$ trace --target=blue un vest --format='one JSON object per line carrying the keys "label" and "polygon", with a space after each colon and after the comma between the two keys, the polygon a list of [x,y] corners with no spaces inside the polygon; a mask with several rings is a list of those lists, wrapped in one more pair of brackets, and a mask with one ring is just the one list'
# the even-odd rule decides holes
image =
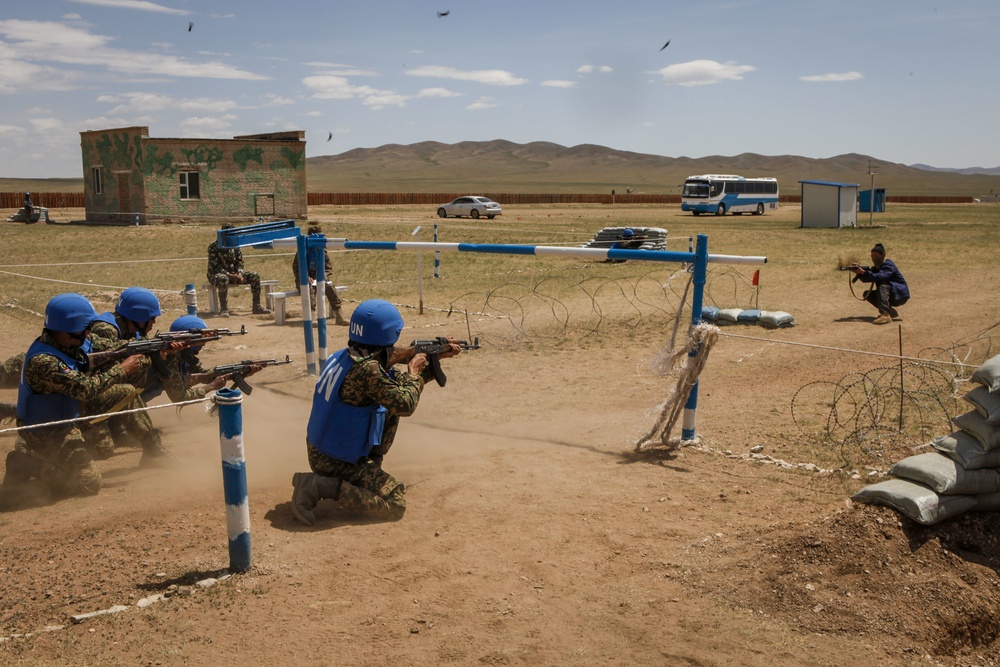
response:
{"label": "blue un vest", "polygon": [[116,320],[115,314],[112,312],[105,312],[97,316],[95,320],[101,321],[107,323],[111,325],[117,330],[120,338],[122,333],[120,328]]}
{"label": "blue un vest", "polygon": [[355,365],[346,348],[329,358],[324,366],[314,392],[313,403],[307,428],[307,438],[309,443],[321,452],[338,460],[354,464],[368,455],[373,447],[379,445],[387,411],[384,407],[376,403],[366,407],[351,406],[342,402],[339,396],[339,390],[348,371]]}
{"label": "blue un vest", "polygon": [[[64,394],[36,394],[27,384],[24,370],[29,360],[41,354],[47,354],[56,357],[74,371],[81,371],[85,363],[46,343],[36,339],[27,351],[18,388],[17,416],[27,425],[31,425],[66,419],[71,419],[79,416],[79,401]],[[92,348],[90,341],[86,339],[81,349],[85,354],[89,354]]]}

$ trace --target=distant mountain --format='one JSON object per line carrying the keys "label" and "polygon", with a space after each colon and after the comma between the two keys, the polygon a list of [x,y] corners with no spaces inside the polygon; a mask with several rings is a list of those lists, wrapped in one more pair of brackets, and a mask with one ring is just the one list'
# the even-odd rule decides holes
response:
{"label": "distant mountain", "polygon": [[960,168],[939,168],[924,164],[919,163],[908,166],[918,169],[929,171],[955,173],[966,175],[978,174],[995,176],[1000,175],[1000,166],[991,168],[978,167]]}
{"label": "distant mountain", "polygon": [[389,144],[372,148],[358,148],[340,154],[307,158],[307,183],[310,192],[428,192],[472,194],[533,193],[602,193],[629,188],[640,194],[677,194],[686,177],[697,174],[718,173],[777,177],[782,192],[799,193],[801,180],[823,180],[860,184],[864,190],[871,186],[870,163],[875,167],[875,188],[885,188],[890,195],[962,195],[975,197],[1000,190],[1000,175],[966,174],[921,169],[903,164],[883,162],[866,155],[849,154],[819,159],[791,155],[771,156],[747,153],[734,156],[670,157],[625,151],[589,144],[567,147],[548,142],[515,143],[503,140],[449,144],[428,141],[409,145]]}

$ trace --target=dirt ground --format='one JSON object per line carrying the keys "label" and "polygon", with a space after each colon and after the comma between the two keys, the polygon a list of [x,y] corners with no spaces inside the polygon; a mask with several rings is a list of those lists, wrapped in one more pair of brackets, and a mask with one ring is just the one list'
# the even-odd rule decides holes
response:
{"label": "dirt ground", "polygon": [[[268,370],[252,379],[255,390],[243,403],[253,550],[253,569],[203,589],[192,586],[229,565],[217,422],[200,405],[151,413],[171,449],[188,463],[182,470],[139,470],[139,450],[124,449],[100,465],[107,485],[97,496],[0,511],[0,665],[141,665],[222,664],[411,665],[1000,665],[1000,530],[993,514],[969,514],[933,527],[922,527],[886,508],[852,505],[848,497],[866,482],[842,473],[817,473],[748,459],[752,448],[798,464],[793,447],[802,436],[788,415],[790,398],[818,366],[846,364],[848,356],[775,344],[777,339],[895,353],[898,327],[873,327],[867,305],[821,298],[831,285],[805,285],[786,306],[802,325],[782,331],[739,328],[756,339],[721,338],[702,376],[698,421],[701,446],[635,456],[632,445],[649,427],[670,383],[649,368],[664,341],[638,340],[572,348],[525,346],[469,352],[446,362],[447,387],[428,386],[415,416],[405,419],[384,467],[407,485],[408,512],[399,523],[360,522],[323,500],[315,528],[298,526],[289,509],[292,472],[307,469],[304,434],[313,383],[302,363],[302,327],[295,308],[286,327],[249,313],[210,323],[247,326],[252,335],[213,344],[204,354],[208,364],[291,354],[297,363]],[[958,269],[946,286],[912,263],[906,274],[922,293],[903,313],[908,349],[921,349],[986,329],[998,320],[996,305],[983,309],[982,294],[996,294],[996,278]],[[0,318],[0,354],[20,351],[37,332],[19,320]],[[72,624],[69,616],[126,604],[129,610]],[[159,592],[171,596],[141,609],[135,603]],[[13,448],[13,438],[0,435],[0,456]],[[408,324],[428,324],[436,317],[407,315]],[[945,315],[934,305],[948,294],[950,309]],[[331,330],[331,347],[342,341],[342,330]]]}

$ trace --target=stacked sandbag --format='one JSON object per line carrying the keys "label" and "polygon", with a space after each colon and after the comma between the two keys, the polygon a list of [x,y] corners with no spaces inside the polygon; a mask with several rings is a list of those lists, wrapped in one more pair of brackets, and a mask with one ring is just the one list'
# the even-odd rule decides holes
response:
{"label": "stacked sandbag", "polygon": [[651,250],[667,250],[667,230],[660,228],[636,227],[605,227],[596,234],[593,239],[582,245],[581,247],[603,248],[610,248],[612,244],[621,240],[620,235],[627,229],[633,230],[635,241],[642,241],[642,244],[630,249]]}
{"label": "stacked sandbag", "polygon": [[767,311],[756,309],[744,309],[734,308],[720,309],[714,306],[702,306],[702,319],[720,326],[725,326],[739,324],[756,324],[770,329],[785,328],[795,326],[795,318],[787,312],[781,311]]}
{"label": "stacked sandbag", "polygon": [[898,478],[865,487],[852,497],[857,501],[890,506],[919,523],[930,525],[970,510],[991,511],[1000,510],[1000,354],[985,362],[970,378],[980,384],[963,397],[975,408],[952,419],[959,430],[948,435],[935,437],[930,444],[934,451],[905,458],[890,468],[889,473]]}

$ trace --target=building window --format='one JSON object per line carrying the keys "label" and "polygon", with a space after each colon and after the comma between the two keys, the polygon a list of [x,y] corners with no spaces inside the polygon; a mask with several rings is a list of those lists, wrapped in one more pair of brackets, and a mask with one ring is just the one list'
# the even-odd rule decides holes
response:
{"label": "building window", "polygon": [[199,173],[194,171],[182,171],[179,173],[180,181],[180,198],[183,200],[195,200],[200,199],[199,180]]}
{"label": "building window", "polygon": [[92,182],[94,194],[103,194],[104,185],[103,172],[101,167],[92,167],[91,171],[92,173]]}

